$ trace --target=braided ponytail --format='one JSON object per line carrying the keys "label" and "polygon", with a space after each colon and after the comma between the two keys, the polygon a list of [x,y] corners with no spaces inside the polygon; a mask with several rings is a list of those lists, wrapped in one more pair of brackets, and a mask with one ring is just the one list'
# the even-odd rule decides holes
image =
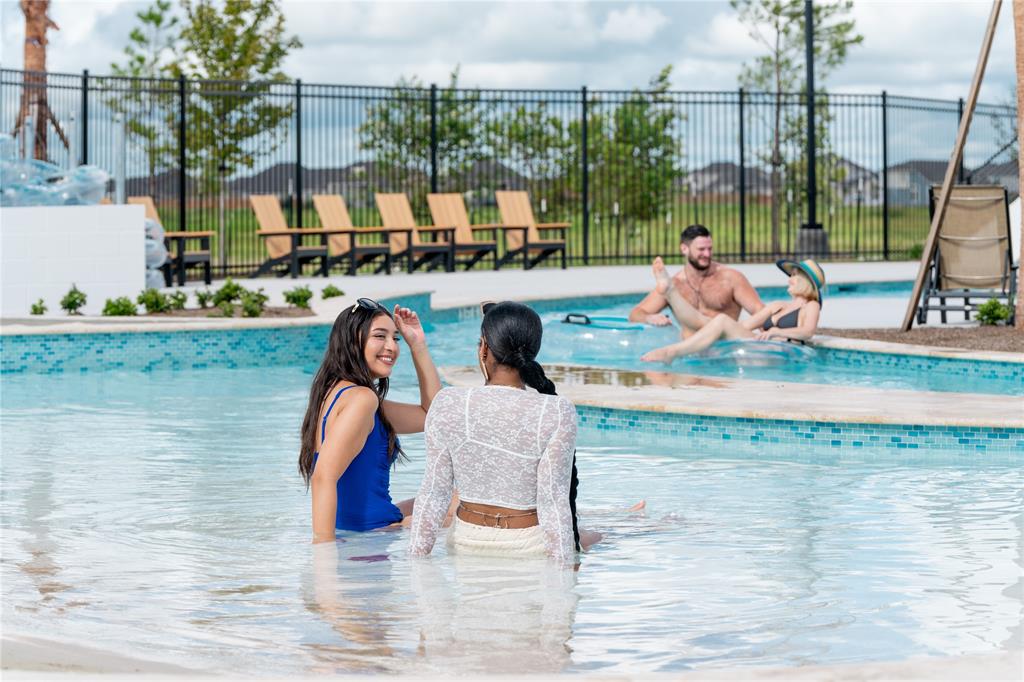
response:
{"label": "braided ponytail", "polygon": [[528,360],[522,366],[518,368],[520,375],[525,384],[533,388],[540,393],[550,395],[557,395],[555,385],[546,375],[542,366],[535,360]]}

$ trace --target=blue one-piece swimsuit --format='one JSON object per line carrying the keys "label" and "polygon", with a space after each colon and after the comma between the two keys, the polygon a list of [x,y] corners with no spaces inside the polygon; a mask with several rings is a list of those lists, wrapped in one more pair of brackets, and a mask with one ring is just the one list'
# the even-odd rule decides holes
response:
{"label": "blue one-piece swimsuit", "polygon": [[[373,428],[360,451],[337,482],[337,503],[336,528],[341,530],[368,531],[402,521],[404,515],[393,503],[389,493],[390,463],[387,434],[378,416],[375,412]],[[353,385],[339,389],[322,419],[321,446],[325,438],[326,421],[339,397]],[[314,470],[318,455],[318,451],[314,456]]]}

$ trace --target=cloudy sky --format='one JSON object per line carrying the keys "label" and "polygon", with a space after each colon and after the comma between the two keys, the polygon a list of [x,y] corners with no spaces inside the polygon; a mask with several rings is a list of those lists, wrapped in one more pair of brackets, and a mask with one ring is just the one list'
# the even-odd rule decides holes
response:
{"label": "cloudy sky", "polygon": [[[666,63],[674,65],[673,84],[676,89],[732,89],[743,62],[760,53],[726,1],[634,2],[351,2],[340,0],[284,0],[288,29],[300,37],[305,47],[288,58],[286,72],[307,82],[387,85],[401,76],[417,75],[425,82],[444,83],[453,66],[460,64],[463,85],[488,87],[569,88],[623,89],[641,86]],[[966,96],[991,4],[988,0],[856,0],[853,15],[865,40],[826,84],[834,91],[875,93],[883,89],[899,94],[945,98]],[[137,12],[149,3],[132,0],[52,0],[51,15],[61,29],[51,33],[50,71],[108,73],[111,61],[118,60]],[[1009,102],[1014,81],[1011,3],[1005,2],[982,93],[984,102]],[[0,0],[3,67],[21,68],[23,23],[16,0]]]}

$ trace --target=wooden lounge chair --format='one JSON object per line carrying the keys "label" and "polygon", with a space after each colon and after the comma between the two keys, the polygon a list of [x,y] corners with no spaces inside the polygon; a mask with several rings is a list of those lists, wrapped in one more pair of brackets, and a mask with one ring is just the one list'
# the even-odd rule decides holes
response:
{"label": "wooden lounge chair", "polygon": [[[427,198],[433,222],[437,226],[454,226],[454,237],[455,265],[463,265],[467,271],[488,254],[492,255],[494,269],[498,269],[496,232],[504,226],[492,224],[471,225],[462,194],[445,192],[444,194],[429,194]],[[474,234],[482,231],[491,233],[491,241],[477,241]],[[469,254],[468,258],[458,260],[459,254]]]}
{"label": "wooden lounge chair", "polygon": [[[212,284],[210,238],[216,233],[212,231],[179,231],[165,232],[165,242],[169,255],[169,262],[162,268],[166,286],[172,286],[175,275],[179,285],[184,285],[186,280],[186,271],[188,267],[199,266],[203,267],[203,279],[205,284]],[[154,220],[163,227],[153,199],[149,196],[127,197],[127,204],[144,206],[146,218]],[[187,250],[187,242],[191,240],[199,240],[199,250]],[[171,245],[172,241],[174,245],[173,250]]]}
{"label": "wooden lounge chair", "polygon": [[[561,268],[566,269],[566,250],[565,231],[570,227],[570,223],[536,223],[530,202],[528,193],[524,191],[496,191],[495,195],[503,223],[507,226],[505,230],[506,251],[501,261],[501,265],[522,255],[524,269],[531,269],[555,253],[561,253]],[[540,231],[561,231],[561,239],[543,239]]]}
{"label": "wooden lounge chair", "polygon": [[389,243],[359,244],[356,237],[360,234],[386,235],[389,231],[382,228],[354,228],[345,201],[341,195],[317,195],[312,197],[322,227],[354,230],[352,234],[333,234],[328,237],[328,248],[329,266],[341,262],[347,262],[350,275],[355,275],[359,267],[379,258],[381,261],[375,272],[385,271],[391,275],[391,256]]}
{"label": "wooden lounge chair", "polygon": [[[327,238],[328,234],[342,232],[347,230],[307,229],[290,228],[287,224],[278,199],[276,195],[250,195],[250,202],[260,228],[256,233],[264,238],[264,243],[269,257],[250,276],[255,277],[274,271],[279,276],[290,275],[294,278],[298,277],[302,265],[320,259],[320,274],[326,277],[329,272]],[[303,246],[300,241],[311,236],[319,237],[319,244],[315,246]]]}
{"label": "wooden lounge chair", "polygon": [[403,193],[375,193],[375,200],[383,221],[383,225],[391,231],[389,238],[392,258],[403,258],[406,262],[407,271],[411,273],[425,264],[431,270],[441,265],[449,272],[454,271],[453,226],[435,226],[423,229],[434,233],[434,238],[429,241],[423,239],[416,224],[407,196]]}
{"label": "wooden lounge chair", "polygon": [[[962,185],[952,187],[949,204],[937,237],[937,248],[918,309],[918,322],[924,325],[930,310],[939,310],[942,323],[947,322],[947,312],[963,312],[966,320],[979,303],[993,298],[1005,300],[1013,312],[1017,273],[1012,260],[1007,191],[1002,186]],[[931,213],[934,209],[941,187],[932,187],[929,192]],[[962,299],[962,304],[950,300]]]}

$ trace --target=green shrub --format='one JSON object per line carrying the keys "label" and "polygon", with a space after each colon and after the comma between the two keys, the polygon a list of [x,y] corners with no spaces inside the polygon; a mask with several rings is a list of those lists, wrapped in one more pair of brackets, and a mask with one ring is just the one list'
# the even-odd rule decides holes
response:
{"label": "green shrub", "polygon": [[47,308],[42,298],[41,298],[35,303],[31,304],[30,309],[30,315],[42,315],[47,312]]}
{"label": "green shrub", "polygon": [[168,296],[170,307],[174,310],[183,310],[186,305],[188,297],[187,293],[181,290],[177,290]]}
{"label": "green shrub", "polygon": [[923,244],[915,244],[909,249],[908,254],[908,258],[911,260],[920,260],[923,254],[924,248]]}
{"label": "green shrub", "polygon": [[87,303],[87,297],[85,293],[77,289],[77,286],[73,284],[68,293],[61,299],[60,306],[64,310],[70,315],[75,315],[82,314],[78,311]]}
{"label": "green shrub", "polygon": [[242,289],[244,290],[241,296],[242,315],[245,317],[261,317],[268,298],[264,293],[262,287],[255,292]]}
{"label": "green shrub", "polygon": [[198,290],[195,291],[195,296],[200,308],[205,309],[209,307],[215,294],[208,289]]}
{"label": "green shrub", "polygon": [[998,300],[993,297],[978,307],[977,312],[977,319],[981,325],[995,325],[1004,323],[1010,319],[1011,311],[1009,306],[1003,304]]}
{"label": "green shrub", "polygon": [[235,282],[231,278],[227,278],[222,286],[213,295],[212,301],[214,305],[219,306],[226,301],[230,302],[239,301],[246,290],[243,286]]}
{"label": "green shrub", "polygon": [[136,302],[144,307],[149,314],[167,312],[171,307],[171,303],[167,295],[154,288],[148,288],[138,295]]}
{"label": "green shrub", "polygon": [[290,305],[304,309],[310,309],[309,303],[313,296],[313,292],[309,286],[298,286],[293,289],[284,292],[284,300]]}
{"label": "green shrub", "polygon": [[102,314],[104,316],[135,316],[137,312],[136,304],[132,302],[129,297],[119,297],[112,299],[106,299]]}
{"label": "green shrub", "polygon": [[235,307],[233,302],[229,300],[225,300],[218,303],[216,307],[220,310],[221,316],[226,317],[233,317],[234,313]]}
{"label": "green shrub", "polygon": [[322,289],[322,298],[327,299],[344,295],[344,291],[331,284],[329,284]]}

